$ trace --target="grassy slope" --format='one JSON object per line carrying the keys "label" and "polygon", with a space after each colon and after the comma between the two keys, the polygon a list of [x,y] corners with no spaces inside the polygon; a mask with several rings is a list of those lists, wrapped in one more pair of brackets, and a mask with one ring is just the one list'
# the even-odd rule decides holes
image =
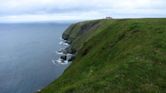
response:
{"label": "grassy slope", "polygon": [[[43,89],[41,93],[166,93],[166,19],[126,19],[120,20],[98,20],[99,24],[97,28],[92,31],[83,34],[84,36],[80,36],[76,35],[81,39],[73,41],[73,42],[77,42],[79,46],[72,43],[75,47],[79,49],[77,56],[75,60],[59,79],[55,81],[47,87]],[[94,21],[90,22],[86,22],[86,24],[94,22]],[[82,39],[81,43],[78,42]],[[85,37],[89,39],[83,38]]]}

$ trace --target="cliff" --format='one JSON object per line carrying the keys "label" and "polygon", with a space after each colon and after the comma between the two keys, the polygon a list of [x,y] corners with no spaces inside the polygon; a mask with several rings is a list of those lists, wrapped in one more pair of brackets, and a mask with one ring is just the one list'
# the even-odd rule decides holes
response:
{"label": "cliff", "polygon": [[166,19],[111,19],[107,20],[107,19],[100,20],[88,21],[73,24],[63,33],[63,38],[71,43],[71,46],[69,50],[76,50],[76,59],[72,63],[68,69],[66,69],[62,76],[58,79],[53,82],[41,91],[41,93],[166,93]]}

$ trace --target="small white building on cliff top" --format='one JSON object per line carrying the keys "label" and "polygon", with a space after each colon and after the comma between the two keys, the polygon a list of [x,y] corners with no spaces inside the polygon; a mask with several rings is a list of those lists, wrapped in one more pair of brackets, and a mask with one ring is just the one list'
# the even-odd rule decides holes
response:
{"label": "small white building on cliff top", "polygon": [[112,17],[108,17],[110,16],[106,17],[106,19],[112,19]]}

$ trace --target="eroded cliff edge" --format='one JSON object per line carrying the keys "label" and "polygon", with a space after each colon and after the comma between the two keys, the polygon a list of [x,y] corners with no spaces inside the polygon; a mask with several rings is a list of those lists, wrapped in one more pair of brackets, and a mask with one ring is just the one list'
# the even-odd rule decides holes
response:
{"label": "eroded cliff edge", "polygon": [[41,93],[165,93],[166,91],[166,45],[166,18],[160,19],[115,19],[105,20],[107,19],[90,21],[80,22],[72,25],[64,32],[63,37],[67,41],[72,44],[68,51],[77,51],[76,58],[72,63],[69,68],[65,70],[64,74],[58,79],[53,82],[47,87],[42,90]]}

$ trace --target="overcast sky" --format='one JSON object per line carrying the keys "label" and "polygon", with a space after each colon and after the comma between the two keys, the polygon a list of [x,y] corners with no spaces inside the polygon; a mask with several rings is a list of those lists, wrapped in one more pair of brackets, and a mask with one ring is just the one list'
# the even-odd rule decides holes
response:
{"label": "overcast sky", "polygon": [[153,17],[166,17],[166,0],[0,0],[0,22],[25,22],[46,21],[64,21],[77,20],[81,20],[94,19],[103,18],[107,16],[110,16],[114,18],[128,18]]}

